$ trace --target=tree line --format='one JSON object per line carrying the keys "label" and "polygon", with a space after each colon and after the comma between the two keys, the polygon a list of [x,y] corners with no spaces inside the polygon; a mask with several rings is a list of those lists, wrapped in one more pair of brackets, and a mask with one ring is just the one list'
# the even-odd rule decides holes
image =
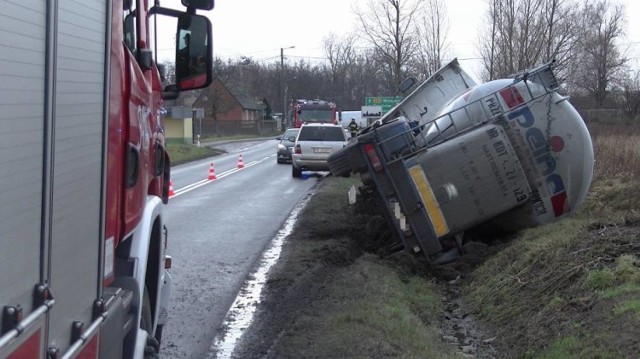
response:
{"label": "tree line", "polygon": [[[314,63],[302,59],[297,61],[286,59],[281,67],[280,59],[265,62],[249,57],[230,59],[214,58],[214,76],[259,99],[266,98],[275,112],[282,112],[284,98],[319,98],[333,100],[342,110],[358,110],[369,96],[395,96],[402,80],[411,76],[421,82],[453,58],[448,33],[461,29],[451,29],[448,20],[448,11],[445,0],[365,0],[361,6],[352,8],[360,23],[358,31],[340,36],[330,33],[322,40],[326,61]],[[632,66],[632,59],[628,53],[630,44],[623,43],[626,28],[625,7],[613,0],[489,0],[482,27],[475,36],[476,50],[481,67],[480,80],[485,81],[506,77],[525,69],[553,60],[563,93],[581,99],[579,107],[586,109],[610,108],[620,110],[628,117],[635,118],[640,110],[640,71]]]}

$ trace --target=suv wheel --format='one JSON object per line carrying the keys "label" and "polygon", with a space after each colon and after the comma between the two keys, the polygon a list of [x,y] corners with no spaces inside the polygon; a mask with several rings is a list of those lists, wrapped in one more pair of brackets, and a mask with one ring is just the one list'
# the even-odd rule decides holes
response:
{"label": "suv wheel", "polygon": [[301,176],[301,169],[296,168],[293,164],[292,167],[292,177],[296,178]]}

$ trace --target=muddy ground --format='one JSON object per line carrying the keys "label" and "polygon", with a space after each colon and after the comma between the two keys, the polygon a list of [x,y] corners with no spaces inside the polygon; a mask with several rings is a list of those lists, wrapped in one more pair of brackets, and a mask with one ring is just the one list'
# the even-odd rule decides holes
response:
{"label": "muddy ground", "polygon": [[[474,241],[467,245],[467,254],[446,265],[433,266],[420,257],[393,251],[394,243],[385,221],[372,197],[359,196],[357,205],[348,205],[346,192],[358,180],[327,177],[319,184],[319,189],[301,215],[293,232],[285,242],[280,260],[271,272],[253,324],[245,331],[233,356],[237,358],[369,358],[395,357],[418,358],[635,358],[640,352],[640,304],[637,300],[640,281],[639,221],[627,218],[620,223],[604,223],[591,221],[575,234],[582,236],[580,241],[572,242],[561,239],[536,244],[534,248],[552,254],[531,254],[514,243],[511,237],[494,238],[490,241]],[[558,233],[563,239],[582,225],[576,222],[531,235],[553,237],[548,233]],[[604,283],[592,278],[608,271],[614,274],[613,280]],[[622,272],[630,280],[620,283],[614,279]],[[516,243],[531,247],[529,238]],[[621,271],[620,258],[627,258]]]}

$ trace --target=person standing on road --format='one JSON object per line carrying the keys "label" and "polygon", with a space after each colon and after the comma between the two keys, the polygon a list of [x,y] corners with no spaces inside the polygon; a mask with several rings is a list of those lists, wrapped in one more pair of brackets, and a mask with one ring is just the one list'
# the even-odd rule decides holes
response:
{"label": "person standing on road", "polygon": [[355,119],[353,118],[352,117],[351,121],[347,127],[350,132],[352,137],[356,137],[358,129],[359,129]]}

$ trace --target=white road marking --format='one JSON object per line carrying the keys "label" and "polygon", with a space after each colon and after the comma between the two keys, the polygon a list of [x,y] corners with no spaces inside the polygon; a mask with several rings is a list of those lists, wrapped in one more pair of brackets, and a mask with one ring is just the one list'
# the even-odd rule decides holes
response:
{"label": "white road marking", "polygon": [[297,204],[271,243],[270,247],[264,252],[259,261],[259,267],[253,274],[248,277],[243,286],[226,315],[225,320],[222,327],[227,329],[222,331],[216,338],[209,352],[209,358],[231,358],[237,343],[246,329],[251,325],[254,317],[256,308],[260,302],[261,294],[269,272],[272,267],[279,259],[285,239],[291,234],[299,214],[311,198],[310,194]]}
{"label": "white road marking", "polygon": [[218,178],[211,180],[207,179],[196,182],[185,186],[175,190],[173,195],[168,198],[173,198],[189,192],[198,188],[226,177],[245,169],[256,165],[276,155],[272,155],[259,160],[250,162],[245,164],[243,168],[236,168],[223,172],[219,175],[215,176]]}

